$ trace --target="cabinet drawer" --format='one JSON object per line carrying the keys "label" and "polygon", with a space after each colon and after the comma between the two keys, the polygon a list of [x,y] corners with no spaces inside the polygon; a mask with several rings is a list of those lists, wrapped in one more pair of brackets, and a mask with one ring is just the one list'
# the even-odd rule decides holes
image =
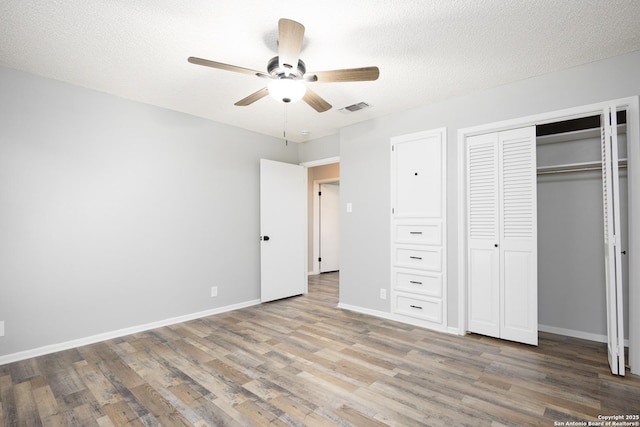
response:
{"label": "cabinet drawer", "polygon": [[395,242],[398,243],[419,244],[434,245],[442,245],[442,231],[441,222],[428,224],[426,223],[405,223],[395,224]]}
{"label": "cabinet drawer", "polygon": [[397,294],[395,303],[396,305],[395,313],[440,324],[442,323],[442,300],[435,300],[411,297],[403,294]]}
{"label": "cabinet drawer", "polygon": [[402,267],[415,268],[432,271],[441,272],[442,270],[441,249],[436,247],[432,248],[426,247],[395,247],[395,265]]}
{"label": "cabinet drawer", "polygon": [[442,274],[438,273],[422,273],[409,271],[395,270],[395,289],[405,292],[416,293],[440,298],[442,295]]}

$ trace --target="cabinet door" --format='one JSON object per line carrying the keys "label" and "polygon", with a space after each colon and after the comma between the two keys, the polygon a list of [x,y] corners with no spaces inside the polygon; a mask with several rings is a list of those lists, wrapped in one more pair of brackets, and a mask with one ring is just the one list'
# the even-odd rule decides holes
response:
{"label": "cabinet door", "polygon": [[471,137],[467,139],[466,153],[467,163],[467,205],[468,279],[468,327],[469,331],[495,337],[500,337],[499,250],[499,167],[498,140],[497,133]]}
{"label": "cabinet door", "polygon": [[499,176],[500,234],[499,250],[500,256],[500,336],[505,339],[534,345],[538,344],[537,277],[537,188],[536,165],[536,138],[535,127],[528,127],[498,133],[500,175]]}
{"label": "cabinet door", "polygon": [[393,197],[392,204],[395,218],[436,218],[441,219],[443,215],[443,158],[444,142],[443,131],[437,131],[396,138],[393,144],[392,163],[392,175]]}

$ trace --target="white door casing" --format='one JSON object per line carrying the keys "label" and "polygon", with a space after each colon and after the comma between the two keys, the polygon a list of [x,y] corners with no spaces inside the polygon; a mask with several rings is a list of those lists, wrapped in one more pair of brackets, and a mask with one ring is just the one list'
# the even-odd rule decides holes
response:
{"label": "white door casing", "polygon": [[620,221],[618,160],[618,150],[616,112],[615,106],[609,106],[603,110],[601,147],[602,151],[602,169],[604,225],[605,282],[607,321],[608,359],[612,374],[625,375],[624,342],[623,306],[622,293],[622,277],[620,235]]}
{"label": "white door casing", "polygon": [[306,262],[307,214],[306,210],[307,174],[305,167],[297,165],[261,159],[260,164],[260,218],[261,248],[261,301],[265,302],[306,293],[307,285]]}

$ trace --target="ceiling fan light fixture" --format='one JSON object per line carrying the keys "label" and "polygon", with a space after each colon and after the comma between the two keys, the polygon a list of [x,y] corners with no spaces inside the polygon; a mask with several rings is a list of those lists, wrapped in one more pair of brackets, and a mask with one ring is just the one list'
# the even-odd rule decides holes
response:
{"label": "ceiling fan light fixture", "polygon": [[306,92],[306,85],[301,81],[288,78],[273,79],[268,85],[268,91],[271,97],[282,103],[291,103],[296,102],[302,99]]}

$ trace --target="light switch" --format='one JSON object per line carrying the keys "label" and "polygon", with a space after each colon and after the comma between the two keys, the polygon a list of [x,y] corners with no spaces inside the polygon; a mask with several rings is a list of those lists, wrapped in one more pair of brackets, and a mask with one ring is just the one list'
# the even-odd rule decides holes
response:
{"label": "light switch", "polygon": [[346,209],[347,213],[352,213],[353,209],[352,202],[351,204],[350,202],[346,204]]}

